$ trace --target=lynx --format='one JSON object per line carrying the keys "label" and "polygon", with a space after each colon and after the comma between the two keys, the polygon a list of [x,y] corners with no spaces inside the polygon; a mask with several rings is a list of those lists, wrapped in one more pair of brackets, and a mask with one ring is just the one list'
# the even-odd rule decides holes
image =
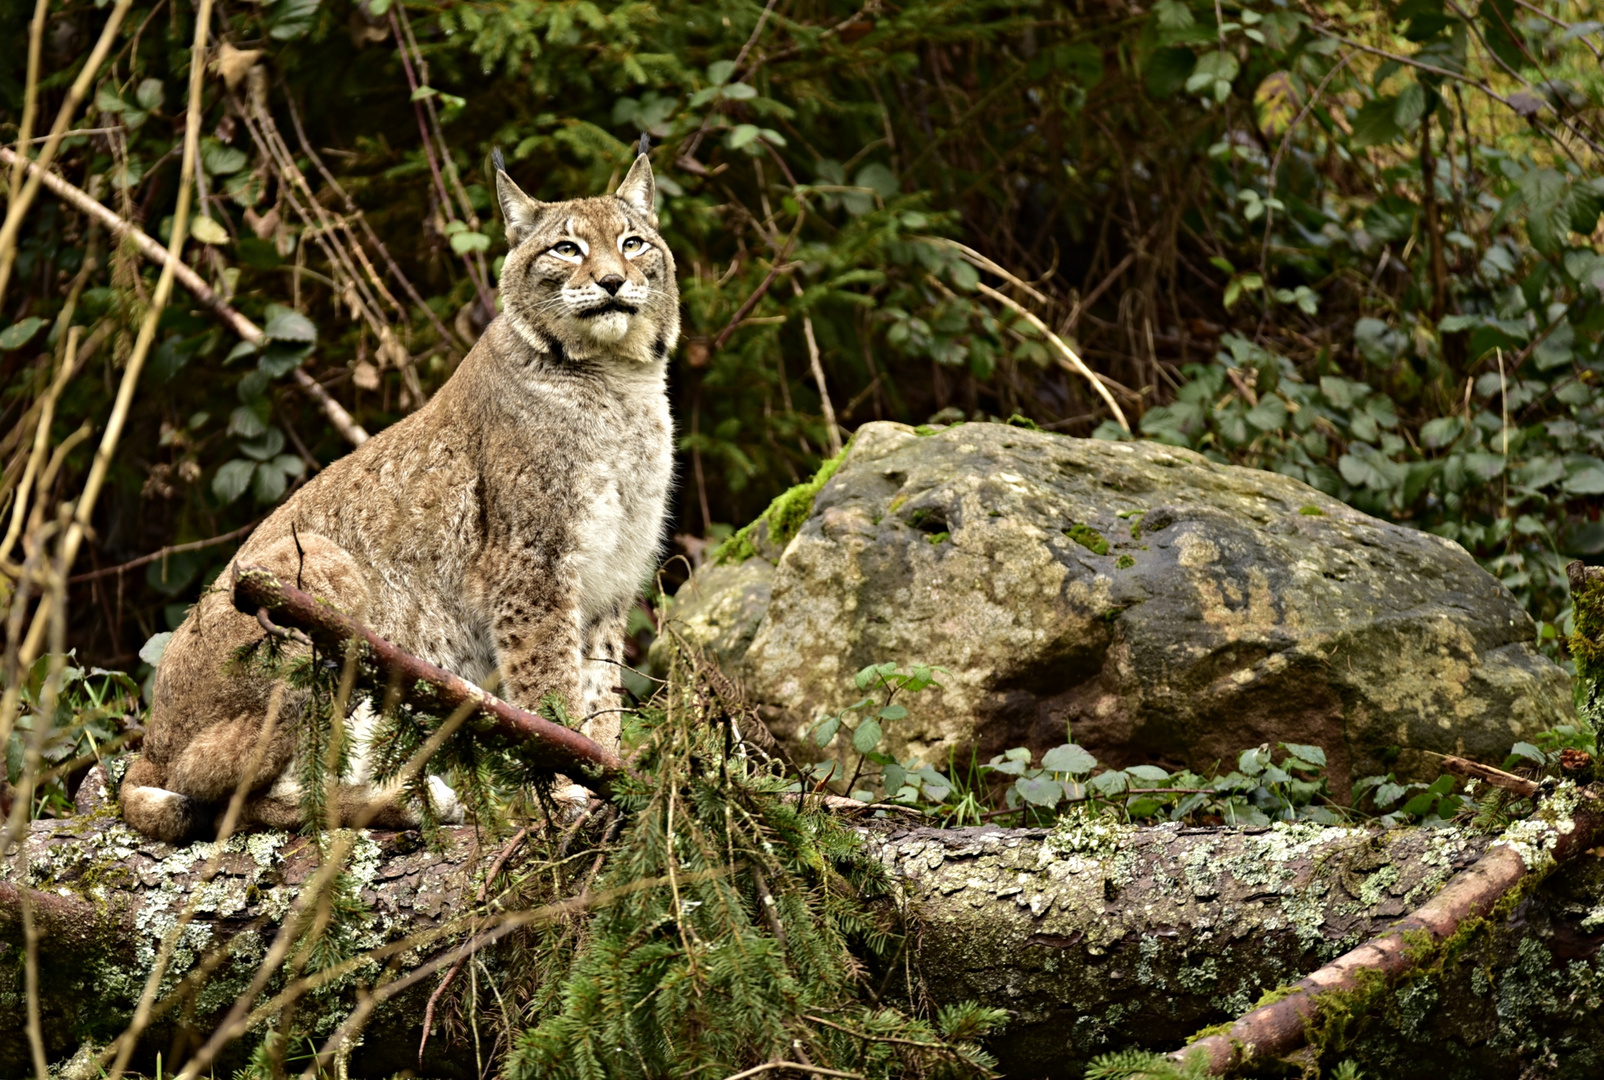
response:
{"label": "lynx", "polygon": [[[496,184],[510,248],[500,280],[503,310],[429,403],[324,470],[279,507],[244,543],[232,565],[264,565],[334,604],[414,654],[478,682],[498,678],[500,695],[531,711],[549,694],[559,695],[595,741],[616,749],[619,674],[627,615],[659,556],[672,473],[672,428],[665,387],[667,359],[680,334],[674,260],[657,230],[655,183],[644,147],[614,195],[547,203],[531,199],[511,180],[497,151]],[[297,717],[307,700],[266,675],[229,670],[237,649],[262,637],[262,628],[216,589],[204,596],[173,635],[158,665],[144,752],[130,767],[121,792],[124,816],[141,833],[175,843],[207,834],[241,784],[248,791],[241,824],[294,829],[304,824],[295,770]],[[371,734],[371,710],[358,710],[351,725],[357,740],[356,759],[329,802],[338,823],[403,828],[418,824],[420,809],[396,790],[374,785],[362,740]],[[431,800],[444,820],[462,817],[449,787],[431,777]]]}

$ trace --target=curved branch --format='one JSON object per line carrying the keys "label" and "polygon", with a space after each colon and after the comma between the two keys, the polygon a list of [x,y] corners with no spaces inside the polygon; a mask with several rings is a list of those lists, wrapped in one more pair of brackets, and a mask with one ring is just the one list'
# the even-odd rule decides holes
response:
{"label": "curved branch", "polygon": [[442,716],[468,705],[497,735],[525,746],[525,755],[535,764],[585,777],[586,784],[605,796],[612,781],[624,775],[625,767],[621,759],[582,734],[510,704],[466,680],[405,651],[326,602],[280,581],[270,570],[254,566],[236,566],[233,581],[233,604],[240,611],[257,619],[269,613],[274,624],[302,631],[318,647],[333,652],[343,651],[348,641],[358,642],[363,652],[358,664],[371,668],[379,683],[399,688],[402,702]]}

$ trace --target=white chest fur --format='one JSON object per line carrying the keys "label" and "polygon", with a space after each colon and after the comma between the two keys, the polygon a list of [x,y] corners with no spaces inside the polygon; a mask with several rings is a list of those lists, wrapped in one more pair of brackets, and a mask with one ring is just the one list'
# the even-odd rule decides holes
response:
{"label": "white chest fur", "polygon": [[629,604],[638,594],[660,556],[668,495],[672,481],[672,440],[666,400],[659,399],[629,413],[617,434],[616,452],[590,465],[581,484],[581,519],[576,523],[573,565],[579,591],[579,609],[586,623]]}

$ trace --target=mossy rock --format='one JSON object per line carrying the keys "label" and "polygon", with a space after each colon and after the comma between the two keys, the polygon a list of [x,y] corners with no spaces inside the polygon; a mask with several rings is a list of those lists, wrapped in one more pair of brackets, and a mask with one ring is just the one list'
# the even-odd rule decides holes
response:
{"label": "mossy rock", "polygon": [[990,754],[1020,744],[1042,751],[1064,741],[1066,730],[1106,762],[1152,761],[1206,768],[1260,742],[1316,743],[1327,749],[1337,793],[1353,778],[1387,770],[1436,775],[1425,750],[1500,761],[1512,743],[1573,717],[1568,677],[1535,649],[1535,626],[1513,596],[1452,541],[1369,517],[1290,477],[1210,462],[1196,453],[1159,445],[1076,439],[997,424],[965,424],[923,434],[901,424],[870,423],[833,467],[781,499],[746,535],[749,557],[703,568],[682,588],[671,609],[684,634],[738,677],[778,735],[808,754],[807,725],[859,697],[850,676],[867,663],[888,660],[942,665],[946,690],[910,702],[914,715],[887,730],[895,749],[946,767],[949,752]]}

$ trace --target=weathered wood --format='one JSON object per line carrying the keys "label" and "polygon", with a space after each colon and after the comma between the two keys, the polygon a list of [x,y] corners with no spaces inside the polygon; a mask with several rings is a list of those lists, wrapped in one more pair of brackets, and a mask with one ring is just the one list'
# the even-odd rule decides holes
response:
{"label": "weathered wood", "polygon": [[[1295,981],[1439,896],[1445,882],[1483,856],[1491,841],[1460,829],[1380,831],[1305,825],[1257,829],[1083,827],[1055,832],[990,828],[947,831],[875,823],[863,827],[869,850],[902,882],[913,929],[908,964],[889,973],[893,993],[912,987],[934,1005],[973,999],[1012,1009],[1015,1018],[994,1045],[1010,1075],[1073,1077],[1097,1054],[1130,1045],[1167,1050],[1201,1027],[1240,1016],[1266,991]],[[160,944],[214,851],[210,844],[176,849],[140,838],[103,808],[88,817],[34,824],[21,849],[0,865],[0,1008],[0,1075],[19,1075],[29,1067],[20,1010],[20,930],[4,911],[18,888],[57,898],[41,922],[45,1032],[51,1060],[66,1059],[86,1040],[103,1043],[121,1031]],[[1374,1028],[1352,1052],[1364,1061],[1427,1063],[1433,1077],[1502,1077],[1554,1051],[1604,1061],[1604,1031],[1592,1020],[1604,982],[1597,955],[1604,910],[1604,868],[1589,859],[1558,875],[1464,949],[1460,961],[1375,1007]],[[145,1041],[145,1061],[203,1033],[231,1003],[316,861],[307,840],[263,833],[233,839],[174,960],[173,986],[219,943],[236,943],[182,1023],[165,1015]],[[359,948],[374,948],[471,912],[481,875],[503,845],[465,830],[446,830],[443,850],[426,851],[414,834],[368,834],[359,845],[352,876],[369,911],[355,931]],[[352,1075],[384,1076],[416,1065],[422,1017],[443,967],[380,1009],[351,1063]],[[346,1014],[366,973],[328,988],[299,1017],[323,1035]],[[450,1077],[472,1071],[473,1054],[436,1031],[423,1074]],[[463,940],[466,931],[405,958],[412,971]]]}
{"label": "weathered wood", "polygon": [[1303,1047],[1328,995],[1350,994],[1363,988],[1366,979],[1379,975],[1392,980],[1435,959],[1435,950],[1473,920],[1482,919],[1533,873],[1539,876],[1587,851],[1604,838],[1604,814],[1585,795],[1567,787],[1543,806],[1541,815],[1517,824],[1479,859],[1421,907],[1386,928],[1384,932],[1318,969],[1292,986],[1289,993],[1238,1018],[1226,1031],[1196,1040],[1172,1056],[1178,1059],[1202,1056],[1213,1075],[1230,1075],[1259,1062],[1284,1057]]}

